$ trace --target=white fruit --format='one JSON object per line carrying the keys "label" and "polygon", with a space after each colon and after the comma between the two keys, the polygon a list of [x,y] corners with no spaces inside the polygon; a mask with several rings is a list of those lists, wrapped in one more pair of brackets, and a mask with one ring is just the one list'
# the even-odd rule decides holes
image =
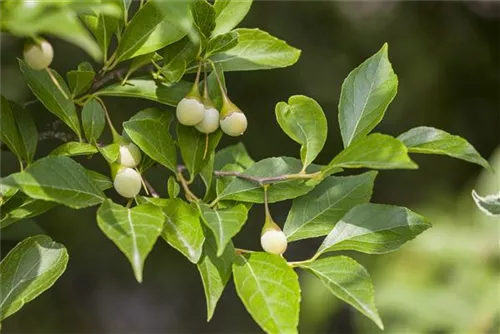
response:
{"label": "white fruit", "polygon": [[176,113],[177,119],[181,124],[188,126],[193,126],[199,123],[203,120],[205,114],[205,110],[204,106],[201,102],[194,98],[186,97],[181,100],[178,104],[176,109]]}
{"label": "white fruit", "polygon": [[24,49],[23,56],[25,61],[27,65],[36,70],[43,70],[47,68],[51,63],[53,59],[54,54],[53,49],[51,45],[48,41],[44,40],[38,44],[34,43],[27,45]]}
{"label": "white fruit", "polygon": [[224,118],[220,120],[220,126],[224,133],[230,136],[239,136],[243,134],[247,127],[247,119],[245,115],[241,112],[234,112]]}
{"label": "white fruit", "polygon": [[205,114],[203,120],[194,127],[199,131],[203,133],[211,133],[217,130],[219,126],[219,113],[216,109],[212,107],[207,107],[209,108],[205,108]]}
{"label": "white fruit", "polygon": [[127,167],[121,167],[118,171],[115,177],[113,184],[116,191],[122,196],[126,198],[132,198],[138,195],[140,191],[142,184],[142,179],[140,174],[135,170],[131,168]]}
{"label": "white fruit", "polygon": [[119,164],[126,167],[135,167],[140,163],[142,155],[140,150],[136,145],[132,143],[127,143],[129,144],[121,144],[119,150],[120,153],[118,161]]}
{"label": "white fruit", "polygon": [[287,240],[285,234],[280,230],[269,229],[261,237],[261,245],[264,250],[269,253],[281,255],[286,251],[287,247]]}

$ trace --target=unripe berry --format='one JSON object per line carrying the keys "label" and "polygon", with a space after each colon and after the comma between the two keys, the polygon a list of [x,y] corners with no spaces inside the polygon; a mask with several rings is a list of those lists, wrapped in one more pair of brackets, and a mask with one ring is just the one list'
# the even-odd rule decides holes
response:
{"label": "unripe berry", "polygon": [[213,107],[205,107],[205,112],[203,120],[194,127],[200,132],[208,134],[213,132],[217,130],[219,126],[219,112]]}
{"label": "unripe berry", "polygon": [[119,152],[120,152],[118,161],[116,162],[123,166],[128,167],[135,167],[140,163],[142,156],[140,149],[134,144],[132,143],[122,143],[124,144],[120,144]]}
{"label": "unripe berry", "polygon": [[245,115],[241,112],[234,112],[220,121],[220,125],[223,132],[230,136],[239,136],[243,134],[247,127],[247,120]]}
{"label": "unripe berry", "polygon": [[113,183],[115,190],[122,196],[126,198],[132,198],[138,195],[140,191],[142,184],[142,179],[140,174],[135,170],[131,168],[127,167],[120,167],[117,172]]}
{"label": "unripe berry", "polygon": [[261,245],[264,250],[269,253],[280,255],[286,251],[287,247],[287,239],[284,233],[280,230],[272,229],[267,229],[261,236]]}
{"label": "unripe berry", "polygon": [[247,127],[247,121],[246,117],[238,107],[231,102],[227,96],[225,96],[221,110],[220,119],[220,126],[224,133],[231,136],[239,136],[243,134]]}
{"label": "unripe berry", "polygon": [[176,112],[177,120],[182,124],[188,126],[193,126],[199,123],[203,120],[205,114],[205,110],[199,90],[198,85],[198,78],[193,85],[190,92],[177,104]]}
{"label": "unripe berry", "polygon": [[43,70],[47,68],[51,63],[53,59],[54,54],[53,49],[50,43],[46,40],[42,40],[39,44],[33,43],[27,44],[24,49],[23,56],[25,61],[27,65],[36,70]]}

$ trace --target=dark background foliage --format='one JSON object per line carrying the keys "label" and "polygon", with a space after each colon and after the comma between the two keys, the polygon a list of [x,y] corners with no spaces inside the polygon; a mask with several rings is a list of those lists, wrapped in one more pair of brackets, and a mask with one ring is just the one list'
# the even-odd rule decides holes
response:
{"label": "dark background foliage", "polygon": [[[342,148],[337,122],[337,107],[342,81],[352,69],[374,53],[387,41],[390,47],[390,57],[399,79],[399,93],[376,130],[396,136],[412,127],[423,125],[433,126],[468,139],[486,159],[500,142],[499,7],[496,2],[313,2],[257,1],[240,26],[261,28],[303,50],[300,61],[293,67],[282,70],[228,73],[226,78],[230,96],[247,114],[250,126],[244,136],[237,139],[224,137],[221,147],[243,140],[250,154],[257,160],[271,156],[298,156],[299,147],[281,131],[274,117],[274,105],[294,94],[308,95],[321,103],[329,122],[329,137],[325,148],[318,158],[318,163],[326,163]],[[5,322],[3,330],[8,333],[245,333],[260,332],[237,298],[232,284],[228,285],[211,323],[206,324],[204,293],[196,268],[164,242],[159,242],[146,262],[143,283],[137,285],[127,260],[96,226],[95,208],[76,212],[60,206],[36,218],[36,223],[25,221],[3,233],[1,249],[4,254],[23,236],[43,231],[57,241],[66,245],[70,254],[68,269],[54,286]],[[416,156],[420,169],[416,171],[389,171],[379,173],[372,201],[407,206],[414,209],[447,196],[454,196],[481,172],[478,166],[440,156]],[[18,102],[32,100],[32,94],[22,80],[16,60],[22,53],[23,40],[1,35],[1,78],[2,94]],[[62,41],[49,38],[55,49],[53,68],[62,73],[74,68],[81,61],[90,59],[83,51]],[[357,331],[353,325],[354,310],[347,306],[339,306],[324,322],[320,330],[335,333],[349,333]],[[256,205],[235,244],[244,248],[257,248],[263,213],[262,207]],[[152,102],[130,99],[108,98],[106,102],[115,123],[119,124]],[[64,126],[54,122],[54,117],[39,104],[30,106],[40,132],[64,131]],[[315,251],[316,240],[291,245],[288,256],[293,259],[305,258]],[[166,194],[167,175],[164,169],[155,168],[146,176],[162,194]],[[18,164],[11,152],[2,151],[1,176],[17,171]],[[39,144],[37,156],[42,156],[61,143],[55,139],[43,139]],[[284,222],[290,203],[281,203],[272,206],[276,222]],[[107,174],[107,165],[98,157],[81,161],[91,168]],[[369,268],[374,266],[373,257],[364,256],[359,260]],[[304,333],[318,331],[304,323],[302,327]],[[381,318],[390,320],[390,315],[381,311]]]}

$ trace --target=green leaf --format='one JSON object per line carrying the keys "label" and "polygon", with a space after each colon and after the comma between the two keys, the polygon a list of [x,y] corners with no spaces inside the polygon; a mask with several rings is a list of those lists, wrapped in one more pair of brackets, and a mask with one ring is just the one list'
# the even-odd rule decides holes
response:
{"label": "green leaf", "polygon": [[[21,60],[19,60],[19,65],[24,79],[34,94],[42,103],[47,109],[59,118],[65,123],[81,138],[81,134],[79,121],[75,106],[70,99],[66,99],[53,82],[50,77],[47,71],[38,71],[32,69]],[[68,96],[70,96],[70,92],[63,80],[55,70],[48,69],[56,78],[62,88]]]}
{"label": "green leaf", "polygon": [[89,63],[84,62],[78,65],[78,69],[70,71],[66,73],[66,77],[73,97],[74,97],[86,91],[90,88],[95,77],[95,72]]}
{"label": "green leaf", "polygon": [[238,33],[234,32],[229,32],[224,34],[216,36],[208,41],[205,52],[205,58],[215,54],[225,51],[234,47],[238,44]]}
{"label": "green leaf", "polygon": [[368,203],[359,205],[350,210],[335,226],[333,230],[329,233],[320,247],[318,253],[343,250],[354,250],[370,254],[381,254],[399,249],[402,244],[414,238],[432,225],[425,218],[407,209],[408,208],[378,204]]}
{"label": "green leaf", "polygon": [[166,19],[170,20],[170,22],[181,30],[188,34],[189,38],[195,43],[198,43],[199,38],[196,30],[193,25],[193,17],[191,12],[191,8],[192,0],[178,1],[150,0],[163,12]]}
{"label": "green leaf", "polygon": [[31,218],[39,215],[43,213],[56,206],[57,203],[33,199],[18,191],[9,201],[2,206],[1,211],[0,228],[4,228],[15,222],[19,221],[23,219]]}
{"label": "green leaf", "polygon": [[311,164],[323,148],[326,141],[328,129],[327,128],[327,121],[321,106],[314,100],[305,96],[300,95],[296,95],[289,98],[288,103],[280,102],[276,105],[276,117],[279,124],[283,130],[288,136],[301,145],[301,157],[304,171],[307,166]]}
{"label": "green leaf", "polygon": [[420,127],[414,128],[400,135],[398,139],[406,145],[410,153],[435,154],[445,155],[470,162],[475,163],[488,169],[490,168],[488,163],[476,150],[468,141],[458,136],[452,135],[444,131],[435,128],[422,126]]}
{"label": "green leaf", "polygon": [[240,23],[246,15],[250,9],[253,0],[216,0],[214,4],[214,8],[216,12],[216,26],[212,34],[214,36],[220,35],[230,31]]}
{"label": "green leaf", "polygon": [[277,255],[260,252],[256,252],[248,254],[238,255],[233,266],[233,274],[236,291],[246,308],[253,318],[266,333],[297,333],[297,327],[299,318],[300,298],[300,288],[297,275],[294,271],[286,262],[283,258]]}
{"label": "green leaf", "polygon": [[222,256],[226,247],[231,240],[240,230],[246,221],[247,220],[248,212],[247,208],[243,205],[239,204],[233,207],[224,209],[216,210],[211,209],[210,207],[202,202],[199,202],[198,206],[200,210],[202,219],[207,226],[213,233],[217,246],[217,256]]}
{"label": "green leaf", "polygon": [[145,99],[157,102],[175,107],[182,98],[184,98],[191,88],[193,83],[182,81],[172,86],[168,86],[150,79],[131,79],[124,85],[119,83],[105,87],[94,95],[99,96],[131,97]]}
{"label": "green leaf", "polygon": [[145,153],[150,157],[175,173],[177,172],[177,161],[175,144],[168,130],[173,117],[172,113],[154,108],[150,108],[141,111],[128,121],[123,123],[123,127],[134,143]]}
{"label": "green leaf", "polygon": [[163,59],[164,57],[164,65],[159,70],[164,77],[168,86],[178,82],[183,76],[188,65],[195,61],[199,51],[199,47],[191,42],[189,38],[185,37],[179,41],[172,44],[164,48]]}
{"label": "green leaf", "polygon": [[18,244],[7,254],[0,264],[0,289],[2,293],[0,297],[0,320],[7,318],[53,285],[66,269],[68,258],[68,254],[66,248],[62,245],[51,240],[48,236],[39,235],[27,238]]}
{"label": "green leaf", "polygon": [[192,15],[194,20],[194,24],[202,38],[202,42],[208,38],[215,27],[215,17],[216,15],[215,10],[212,5],[205,0],[194,0],[192,3]]}
{"label": "green leaf", "polygon": [[177,139],[183,161],[190,174],[191,181],[198,174],[209,160],[210,156],[215,150],[222,136],[222,131],[219,130],[209,135],[208,136],[208,143],[206,140],[206,134],[200,132],[195,128],[182,125],[177,122]]}
{"label": "green leaf", "polygon": [[208,233],[203,250],[203,255],[199,262],[197,267],[201,277],[206,297],[207,311],[207,321],[210,321],[214,313],[217,304],[232,274],[232,266],[235,256],[235,250],[232,242],[229,243],[221,256],[217,256],[217,246],[213,237]]}
{"label": "green leaf", "polygon": [[339,123],[344,147],[348,147],[353,141],[366,135],[381,121],[388,106],[397,94],[398,80],[393,70],[388,57],[388,45],[384,43],[384,46],[374,55],[368,59],[350,73],[343,83],[341,93],[339,105]]}
{"label": "green leaf", "polygon": [[86,102],[82,110],[82,124],[85,136],[90,143],[96,142],[99,138],[104,130],[105,124],[105,112],[101,104],[95,99],[92,99]]}
{"label": "green leaf", "polygon": [[156,61],[161,60],[161,56],[157,53],[156,52],[152,52],[134,58],[131,62],[129,68],[125,77],[122,81],[122,85],[128,84],[128,79],[130,75],[142,67],[149,64],[153,61]]}
{"label": "green leaf", "polygon": [[93,181],[96,186],[101,190],[103,191],[109,189],[113,187],[113,183],[109,177],[99,173],[92,170],[87,170],[87,173]]}
{"label": "green leaf", "polygon": [[181,39],[186,33],[173,24],[159,8],[153,2],[146,2],[136,13],[129,23],[122,36],[116,51],[116,58],[115,63],[158,50]]}
{"label": "green leaf", "polygon": [[120,145],[117,143],[113,143],[108,145],[101,147],[98,146],[98,149],[101,154],[109,163],[113,163],[114,162],[118,159],[119,155],[119,151]]}
{"label": "green leaf", "polygon": [[165,219],[164,228],[161,235],[169,244],[185,256],[191,263],[197,263],[200,259],[205,238],[200,220],[200,215],[196,207],[180,199],[143,198],[148,203],[153,204],[161,208]]}
{"label": "green leaf", "polygon": [[[242,173],[244,176],[257,177],[276,177],[288,174],[295,174],[300,172],[302,167],[301,161],[294,158],[286,157],[275,157],[262,160],[254,164]],[[243,202],[264,203],[264,196],[263,187],[257,182],[252,181],[240,178],[232,177],[225,188],[218,195],[219,199],[239,201]],[[284,179],[269,186],[268,191],[268,198],[270,203],[282,201],[303,195],[313,189],[316,184],[307,180],[288,180]],[[308,169],[307,173],[313,173],[319,170],[318,166],[312,165]]]}
{"label": "green leaf", "polygon": [[217,171],[229,164],[236,164],[240,166],[244,169],[250,168],[255,162],[250,156],[247,151],[243,143],[240,143],[224,148],[218,151],[215,155],[215,160],[214,167]]}
{"label": "green leaf", "polygon": [[475,190],[472,190],[472,196],[478,208],[486,214],[490,216],[500,216],[500,192],[496,194],[488,195],[484,197],[478,195]]}
{"label": "green leaf", "polygon": [[170,176],[168,180],[167,188],[168,190],[168,194],[170,198],[177,198],[180,192],[180,187],[174,176]]}
{"label": "green leaf", "polygon": [[369,202],[372,194],[375,179],[377,172],[372,171],[358,175],[342,177],[338,177],[330,176],[320,183],[317,187],[307,194],[294,200],[283,229],[289,242],[307,238],[311,238],[326,235],[330,232],[338,221],[350,210],[357,205]]}
{"label": "green leaf", "polygon": [[375,322],[382,331],[384,327],[375,305],[374,298],[374,290],[370,275],[365,268],[354,260],[346,256],[336,256],[319,259],[311,263],[298,265],[302,268],[314,274],[335,296],[356,308],[360,312]]}
{"label": "green leaf", "polygon": [[[215,65],[217,72],[213,71],[208,75],[207,80],[208,89],[209,95],[217,109],[220,110],[223,104],[223,93],[220,88],[219,84],[217,80],[217,74],[223,86],[227,92],[224,73],[220,65]],[[202,91],[204,82],[202,81],[200,84],[200,91]]]}
{"label": "green leaf", "polygon": [[77,209],[83,208],[99,204],[105,199],[105,196],[89,176],[86,169],[70,158],[61,156],[56,157],[50,156],[41,159],[35,162],[22,172],[12,174],[1,180],[4,184],[17,187],[31,198],[56,202]]}
{"label": "green leaf", "polygon": [[290,46],[285,42],[276,38],[265,32],[258,29],[245,29],[241,28],[234,31],[239,34],[238,44],[234,47],[224,52],[215,55],[211,57],[213,61],[222,65],[224,71],[242,71],[266,69],[281,68],[293,65],[298,61],[301,52],[300,50]]}
{"label": "green leaf", "polygon": [[156,206],[149,204],[145,204],[139,205],[131,209],[120,206],[107,199],[100,207],[97,212],[97,221],[100,228],[107,237],[113,241],[116,245],[125,255],[131,264],[136,278],[138,282],[142,282],[144,261],[152,249],[163,228],[164,218],[162,211]]}
{"label": "green leaf", "polygon": [[339,153],[327,166],[326,170],[337,167],[346,168],[361,168],[384,169],[415,169],[419,167],[408,157],[407,149],[402,142],[397,139],[387,135],[375,133],[363,138],[361,138]]}
{"label": "green leaf", "polygon": [[23,160],[30,164],[33,160],[37,145],[38,139],[38,133],[35,124],[31,115],[27,110],[21,107],[1,96],[0,117],[0,139],[18,158]]}
{"label": "green leaf", "polygon": [[61,145],[52,151],[49,155],[52,156],[85,156],[92,155],[98,152],[98,149],[93,145],[87,143],[81,142],[68,142]]}
{"label": "green leaf", "polygon": [[81,17],[83,21],[92,33],[96,39],[99,46],[104,55],[104,62],[108,61],[108,48],[110,44],[112,36],[117,32],[120,27],[120,18],[107,15],[102,13],[95,15],[83,15]]}

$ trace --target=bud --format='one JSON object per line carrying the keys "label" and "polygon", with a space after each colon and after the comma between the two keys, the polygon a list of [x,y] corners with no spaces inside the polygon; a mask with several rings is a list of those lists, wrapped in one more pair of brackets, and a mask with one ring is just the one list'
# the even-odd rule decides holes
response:
{"label": "bud", "polygon": [[264,250],[269,253],[274,254],[280,255],[284,253],[287,248],[287,239],[285,235],[281,230],[279,226],[274,222],[270,216],[266,214],[266,221],[262,230],[261,237],[261,245]]}
{"label": "bud", "polygon": [[118,161],[116,162],[123,166],[128,167],[135,167],[140,163],[142,155],[140,150],[135,144],[131,143],[124,143],[120,144],[119,152],[120,152]]}
{"label": "bud", "polygon": [[23,57],[27,65],[36,70],[43,70],[47,68],[51,63],[53,59],[54,54],[53,49],[50,43],[46,40],[42,40],[38,43],[32,43],[26,44],[24,48]]}
{"label": "bud", "polygon": [[198,83],[196,81],[191,90],[178,104],[176,110],[176,116],[178,121],[182,124],[188,126],[193,126],[201,122],[205,115],[205,108],[202,102],[198,87]]}
{"label": "bud", "polygon": [[131,168],[127,167],[120,166],[117,171],[113,184],[116,191],[122,196],[126,198],[132,198],[138,195],[140,191],[142,184],[142,179],[140,174],[135,170]]}
{"label": "bud", "polygon": [[239,136],[243,134],[247,127],[247,121],[246,117],[240,109],[235,105],[226,97],[224,100],[223,105],[221,109],[220,120],[220,126],[224,133],[231,136]]}

